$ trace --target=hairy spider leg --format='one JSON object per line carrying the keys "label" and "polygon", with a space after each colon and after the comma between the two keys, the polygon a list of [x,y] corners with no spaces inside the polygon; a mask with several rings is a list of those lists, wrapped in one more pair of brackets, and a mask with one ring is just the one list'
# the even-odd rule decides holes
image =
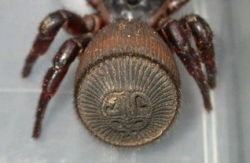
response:
{"label": "hairy spider leg", "polygon": [[38,138],[40,135],[42,123],[43,118],[48,104],[51,99],[57,91],[57,90],[66,74],[71,64],[75,59],[78,55],[79,51],[84,50],[92,38],[92,34],[87,34],[76,38],[67,40],[61,47],[57,53],[56,54],[53,61],[53,65],[52,67],[48,69],[47,73],[44,78],[42,89],[42,90],[38,104],[36,115],[36,120],[34,125],[33,136],[34,138]]}
{"label": "hairy spider leg", "polygon": [[30,73],[34,64],[38,58],[38,57],[42,55],[46,52],[53,41],[56,35],[63,26],[65,30],[74,35],[78,35],[83,34],[90,32],[92,32],[93,33],[96,28],[96,26],[100,26],[100,21],[97,15],[93,15],[87,16],[83,18],[75,14],[65,10],[60,10],[55,12],[48,15],[41,23],[39,28],[39,32],[34,42],[29,54],[26,59],[25,64],[22,71],[22,77],[27,77]]}
{"label": "hairy spider leg", "polygon": [[213,33],[210,27],[206,21],[204,19],[197,15],[193,14],[189,15],[188,15],[181,19],[181,22],[186,30],[193,35],[197,48],[199,51],[199,56],[204,64],[206,69],[208,85],[211,87],[209,88],[215,88],[216,84],[216,75],[217,69],[216,71],[215,55],[213,41]]}
{"label": "hairy spider leg", "polygon": [[212,107],[210,97],[210,92],[205,75],[202,70],[200,58],[194,48],[193,48],[187,32],[179,21],[175,20],[170,20],[165,23],[165,24],[161,29],[159,33],[166,41],[169,45],[171,49],[175,52],[182,62],[191,76],[193,77],[197,84],[201,92],[203,99],[204,105],[207,111],[211,111]]}

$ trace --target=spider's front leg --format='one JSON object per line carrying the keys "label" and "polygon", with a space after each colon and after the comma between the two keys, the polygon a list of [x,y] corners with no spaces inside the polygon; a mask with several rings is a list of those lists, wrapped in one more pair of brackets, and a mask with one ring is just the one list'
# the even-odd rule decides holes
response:
{"label": "spider's front leg", "polygon": [[26,59],[25,64],[22,71],[22,75],[23,77],[27,77],[30,73],[32,68],[38,57],[44,54],[48,49],[50,45],[54,39],[59,30],[63,27],[69,32],[74,35],[78,35],[90,32],[90,33],[94,33],[98,31],[101,27],[101,20],[98,15],[93,15],[87,16],[83,18],[75,14],[65,10],[60,10],[55,12],[48,15],[41,23],[39,28],[39,32],[34,42],[31,50],[29,54]]}
{"label": "spider's front leg", "polygon": [[201,64],[201,60],[199,56],[193,47],[189,37],[190,35],[189,31],[185,30],[182,23],[180,21],[174,20],[170,20],[166,22],[165,23],[159,31],[160,35],[162,36],[172,49],[178,56],[182,62],[185,66],[190,75],[194,78],[201,91],[204,103],[205,108],[209,111],[212,109],[209,90],[210,89],[208,84],[205,75],[202,70]]}
{"label": "spider's front leg", "polygon": [[74,61],[80,51],[85,49],[89,42],[92,38],[91,34],[87,35],[85,35],[74,39],[70,39],[65,42],[61,47],[55,56],[53,62],[53,66],[49,69],[48,69],[47,73],[44,78],[42,90],[38,104],[36,116],[36,119],[33,132],[33,136],[34,138],[38,138],[40,134],[41,130],[41,126],[44,115],[48,104],[51,99],[56,92],[63,79],[67,72],[71,63]]}

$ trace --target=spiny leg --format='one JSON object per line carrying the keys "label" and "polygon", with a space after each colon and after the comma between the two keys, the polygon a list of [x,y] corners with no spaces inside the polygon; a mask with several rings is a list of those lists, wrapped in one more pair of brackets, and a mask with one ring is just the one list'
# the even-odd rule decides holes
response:
{"label": "spiny leg", "polygon": [[216,69],[215,56],[213,42],[213,33],[210,27],[206,21],[198,15],[193,14],[191,15],[185,16],[185,17],[181,19],[181,23],[185,26],[183,27],[192,34],[195,40],[196,45],[199,51],[199,56],[204,64],[206,69],[208,83],[210,87],[210,88],[214,88],[216,85]]}
{"label": "spiny leg", "polygon": [[50,45],[54,39],[59,30],[63,27],[69,32],[74,35],[78,35],[90,32],[94,32],[95,27],[99,25],[100,27],[100,24],[97,25],[96,22],[98,22],[97,17],[96,15],[92,15],[82,18],[79,16],[75,14],[65,10],[60,10],[55,12],[48,15],[41,23],[39,28],[39,32],[34,42],[31,50],[29,54],[26,59],[25,64],[22,71],[22,75],[23,77],[27,77],[30,73],[32,68],[38,57],[44,54],[48,49]]}
{"label": "spiny leg", "polygon": [[209,87],[206,80],[204,73],[202,72],[201,63],[199,58],[193,47],[192,49],[191,43],[186,32],[181,24],[181,23],[176,20],[171,20],[164,25],[161,30],[160,33],[169,44],[172,49],[177,55],[180,59],[186,68],[189,73],[195,80],[202,94],[203,99],[205,108],[209,111],[212,110],[212,107],[210,99]]}
{"label": "spiny leg", "polygon": [[53,61],[53,65],[52,67],[48,69],[47,73],[44,78],[42,90],[38,104],[36,115],[36,120],[34,125],[33,136],[34,138],[38,138],[40,136],[42,121],[48,104],[51,99],[56,92],[62,81],[68,70],[70,65],[74,60],[77,56],[80,50],[83,50],[87,45],[91,39],[93,37],[90,35],[85,35],[82,37],[67,40],[61,47],[55,56]]}

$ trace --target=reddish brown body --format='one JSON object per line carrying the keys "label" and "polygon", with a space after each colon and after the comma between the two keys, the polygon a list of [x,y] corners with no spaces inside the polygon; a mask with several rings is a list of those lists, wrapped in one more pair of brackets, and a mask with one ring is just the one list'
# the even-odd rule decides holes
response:
{"label": "reddish brown body", "polygon": [[[134,146],[146,144],[161,136],[172,125],[178,114],[180,103],[180,77],[173,57],[173,53],[179,57],[189,73],[195,80],[201,92],[205,107],[209,112],[212,108],[209,91],[216,86],[216,67],[214,58],[213,39],[212,31],[206,21],[199,16],[192,14],[177,20],[171,19],[170,15],[186,4],[188,0],[162,0],[158,1],[140,0],[123,0],[119,1],[107,0],[89,0],[89,2],[98,12],[83,18],[66,10],[61,10],[51,14],[41,23],[38,36],[27,59],[22,74],[26,78],[38,57],[46,52],[60,28],[63,27],[72,34],[77,35],[77,37],[67,40],[62,46],[54,58],[53,66],[49,69],[44,79],[43,90],[39,100],[33,134],[33,138],[38,138],[41,131],[41,125],[47,105],[56,92],[61,82],[66,74],[71,63],[79,56],[80,61],[75,80],[75,104],[79,117],[85,125],[94,135],[108,143],[121,146]],[[196,48],[192,47],[192,38],[195,42]],[[207,72],[201,69],[203,63]]]}

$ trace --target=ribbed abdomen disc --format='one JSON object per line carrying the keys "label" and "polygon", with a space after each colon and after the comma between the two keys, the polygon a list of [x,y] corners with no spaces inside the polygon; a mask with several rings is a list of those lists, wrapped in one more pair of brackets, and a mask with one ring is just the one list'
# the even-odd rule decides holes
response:
{"label": "ribbed abdomen disc", "polygon": [[178,107],[178,93],[173,82],[166,73],[158,65],[151,62],[146,59],[127,56],[122,56],[124,57],[113,58],[104,61],[92,68],[81,81],[79,90],[77,93],[77,107],[81,118],[91,132],[98,137],[105,141],[115,145],[128,146],[133,146],[147,143],[159,137],[171,124],[176,115]]}

